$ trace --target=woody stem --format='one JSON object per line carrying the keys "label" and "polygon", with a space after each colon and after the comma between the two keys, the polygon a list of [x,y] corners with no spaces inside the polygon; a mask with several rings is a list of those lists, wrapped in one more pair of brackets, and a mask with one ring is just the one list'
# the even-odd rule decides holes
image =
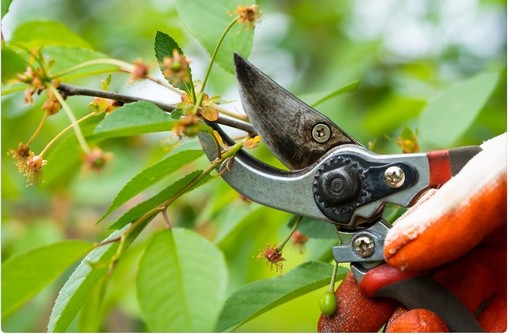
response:
{"label": "woody stem", "polygon": [[[107,91],[91,89],[62,83],[56,88],[67,96],[88,96],[105,98],[125,103],[128,103],[142,101],[146,101],[154,104],[164,111],[171,113],[176,109],[176,104],[171,104],[163,103],[143,98],[141,98]],[[214,122],[242,130],[252,134],[256,133],[251,124],[241,121],[219,115],[218,119]]]}

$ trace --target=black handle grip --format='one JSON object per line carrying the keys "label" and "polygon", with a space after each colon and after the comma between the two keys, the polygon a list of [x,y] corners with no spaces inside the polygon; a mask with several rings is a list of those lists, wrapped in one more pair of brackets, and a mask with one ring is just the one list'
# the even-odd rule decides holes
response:
{"label": "black handle grip", "polygon": [[456,175],[464,166],[468,161],[472,159],[475,155],[482,151],[482,148],[479,146],[466,146],[464,147],[454,148],[449,150],[451,172],[452,176]]}
{"label": "black handle grip", "polygon": [[431,310],[441,317],[452,332],[484,332],[473,315],[460,300],[444,287],[428,276],[418,275],[413,277],[408,278],[383,286],[376,291],[374,296],[391,298],[399,302],[409,309],[414,309],[423,308]]}

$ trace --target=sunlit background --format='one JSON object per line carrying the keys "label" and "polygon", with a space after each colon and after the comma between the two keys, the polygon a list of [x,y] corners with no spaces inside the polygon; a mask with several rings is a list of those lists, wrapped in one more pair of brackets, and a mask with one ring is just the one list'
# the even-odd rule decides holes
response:
{"label": "sunlit background", "polygon": [[[297,96],[310,101],[354,80],[361,80],[360,88],[355,92],[330,100],[317,108],[366,145],[370,143],[377,152],[399,152],[395,141],[405,126],[416,131],[417,117],[429,99],[448,84],[488,70],[499,72],[506,78],[506,0],[373,0],[369,1],[285,0],[278,1],[258,0],[265,15],[256,28],[253,48],[249,59],[259,68]],[[2,260],[15,253],[67,238],[77,238],[98,241],[106,234],[106,225],[94,225],[119,189],[139,170],[164,156],[164,134],[108,141],[104,146],[115,154],[115,160],[103,175],[82,175],[79,166],[39,187],[27,187],[6,152],[30,136],[40,118],[40,100],[32,107],[23,106],[22,94],[2,97]],[[153,43],[156,30],[164,31],[176,39],[192,61],[194,78],[203,77],[209,57],[201,46],[184,28],[172,0],[137,1],[133,0],[14,0],[2,24],[3,36],[7,41],[18,24],[36,19],[58,20],[82,36],[98,51],[131,62],[139,58],[154,62],[154,73],[158,72],[154,57]],[[237,239],[225,241],[222,246],[229,262],[231,292],[252,281],[277,275],[252,257],[268,242],[275,243],[286,233],[283,224],[288,215],[265,210],[239,230]],[[132,267],[140,257],[142,246],[136,245],[127,253],[129,259],[121,263],[114,279],[118,287],[109,293],[107,302],[111,311],[105,322],[104,331],[145,331],[139,317]],[[244,332],[273,331],[315,331],[319,314],[318,299],[324,288],[277,308],[247,323],[237,330]],[[477,144],[506,130],[506,80],[503,79],[482,112],[456,144]],[[184,226],[202,227],[208,233],[210,215],[202,211],[204,202],[212,194],[225,197],[233,207],[241,205],[235,194],[219,181],[185,197],[169,211]],[[3,331],[44,331],[53,300],[64,279],[43,291],[36,299],[2,323]],[[127,84],[127,76],[115,74],[111,89],[172,103],[180,98],[146,82]],[[241,112],[234,76],[215,66],[208,89],[209,95],[220,95],[226,100],[235,100],[225,108]],[[286,251],[286,271],[307,259],[318,258],[316,244],[324,240],[311,240],[304,254],[291,247]],[[67,120],[61,115],[54,118],[41,137],[49,141]],[[87,98],[73,98],[68,101],[79,113],[86,113]],[[242,214],[234,207],[233,213],[218,215],[215,224],[221,224]],[[98,88],[100,77],[78,83]],[[418,132],[418,140],[423,150],[439,148],[433,143],[421,142]],[[260,156],[270,159],[263,150]],[[156,222],[153,229],[162,227]]]}

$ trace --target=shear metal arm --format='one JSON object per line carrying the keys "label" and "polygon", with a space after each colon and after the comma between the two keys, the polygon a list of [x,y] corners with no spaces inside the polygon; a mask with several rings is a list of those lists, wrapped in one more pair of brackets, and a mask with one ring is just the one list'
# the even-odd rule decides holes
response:
{"label": "shear metal arm", "polygon": [[[330,222],[348,229],[352,229],[374,217],[383,204],[388,202],[407,207],[418,194],[429,187],[428,171],[428,160],[426,154],[386,155],[377,155],[358,145],[343,145],[332,150],[313,165],[297,171],[283,171],[265,164],[241,150],[233,159],[228,171],[223,174],[223,178],[235,189],[252,200],[261,204],[292,213],[324,221]],[[218,156],[216,140],[209,134],[201,133],[199,137],[204,150],[211,161]],[[405,172],[406,180],[400,185],[398,178],[393,185],[388,179],[387,171],[395,168]],[[230,138],[215,124],[211,124],[227,144],[233,144]],[[352,182],[347,178],[352,178]]]}
{"label": "shear metal arm", "polygon": [[[314,174],[316,168],[311,167],[300,171],[290,172],[280,170],[267,165],[258,160],[241,150],[235,156],[229,170],[222,175],[223,179],[232,187],[248,198],[260,204],[304,216],[324,221],[331,222],[319,209],[315,204],[312,187]],[[209,134],[203,132],[199,134],[199,139],[204,150],[210,161],[213,161],[218,155],[216,140]],[[231,140],[217,125],[213,124],[213,128],[220,133],[224,141],[228,144],[233,144]]]}

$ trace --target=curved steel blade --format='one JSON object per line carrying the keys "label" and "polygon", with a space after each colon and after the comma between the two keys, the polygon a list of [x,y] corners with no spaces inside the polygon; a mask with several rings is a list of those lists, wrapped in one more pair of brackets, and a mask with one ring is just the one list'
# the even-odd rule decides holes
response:
{"label": "curved steel blade", "polygon": [[[345,144],[360,144],[351,137],[328,118],[309,106],[287,91],[245,59],[235,52],[234,57],[235,68],[242,105],[255,129],[260,135],[263,141],[275,156],[285,165],[291,169],[300,169],[310,166],[328,151],[337,146]],[[325,125],[316,127],[319,123]]]}

